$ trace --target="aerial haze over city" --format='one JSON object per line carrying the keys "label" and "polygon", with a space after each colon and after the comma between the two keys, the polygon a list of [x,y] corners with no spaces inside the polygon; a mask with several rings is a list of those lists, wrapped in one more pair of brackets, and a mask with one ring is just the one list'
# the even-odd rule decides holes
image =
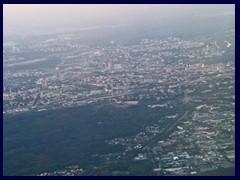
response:
{"label": "aerial haze over city", "polygon": [[205,176],[235,176],[235,5],[231,4],[198,5],[184,4],[103,4],[58,4],[4,4],[3,9],[3,176],[10,176]]}

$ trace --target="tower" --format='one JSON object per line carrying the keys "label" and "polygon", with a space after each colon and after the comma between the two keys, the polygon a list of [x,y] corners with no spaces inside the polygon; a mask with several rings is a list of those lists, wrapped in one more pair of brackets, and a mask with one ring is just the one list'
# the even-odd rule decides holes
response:
{"label": "tower", "polygon": [[48,88],[48,84],[46,78],[43,85],[43,88],[47,89]]}

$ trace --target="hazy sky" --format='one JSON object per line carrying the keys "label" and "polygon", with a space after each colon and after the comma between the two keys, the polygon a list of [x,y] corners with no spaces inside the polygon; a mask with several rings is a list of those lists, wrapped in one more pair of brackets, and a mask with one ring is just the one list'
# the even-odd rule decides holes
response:
{"label": "hazy sky", "polygon": [[22,4],[20,5],[4,5],[4,21],[11,23],[13,22],[18,23],[18,22],[25,23],[23,22],[29,23],[33,23],[37,21],[45,20],[48,22],[52,20],[58,21],[62,19],[76,18],[76,17],[80,20],[93,17],[97,19],[108,16],[110,18],[116,15],[124,15],[127,13],[142,13],[152,9],[157,9],[161,11],[183,8],[183,6],[175,5],[128,5],[120,4],[116,5],[106,4],[101,4],[97,5],[97,4],[92,5],[88,4],[76,4],[78,5],[70,4],[58,4],[60,5],[52,4],[43,5],[41,4],[30,4],[28,5]]}
{"label": "hazy sky", "polygon": [[187,15],[200,16],[205,14],[210,16],[235,14],[235,5],[165,5],[145,5],[147,4],[139,5],[123,5],[125,4],[117,5],[109,5],[71,4],[61,4],[63,5],[49,4],[44,5],[36,4],[19,4],[17,5],[3,4],[4,33],[11,31],[23,31],[27,29],[29,30],[34,27],[44,28],[65,27],[63,28],[76,26],[81,27],[92,26],[102,24],[108,24],[115,23],[115,24],[127,22],[131,23],[134,21],[141,21],[141,19],[151,18],[151,16],[157,16],[161,17],[168,16],[178,16],[186,14]]}

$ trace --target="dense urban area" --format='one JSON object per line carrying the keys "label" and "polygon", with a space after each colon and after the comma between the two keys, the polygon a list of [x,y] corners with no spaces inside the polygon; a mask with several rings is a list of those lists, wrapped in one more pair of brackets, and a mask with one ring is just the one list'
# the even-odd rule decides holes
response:
{"label": "dense urban area", "polygon": [[[188,39],[170,36],[166,38],[154,39],[145,38],[133,43],[120,43],[110,39],[108,44],[96,46],[82,44],[80,36],[65,34],[46,39],[20,44],[14,41],[4,42],[3,47],[3,61],[4,65],[3,78],[3,104],[4,126],[7,130],[10,120],[27,113],[33,114],[33,123],[41,123],[40,118],[45,116],[47,112],[58,113],[63,116],[65,111],[80,111],[79,119],[86,113],[93,124],[95,129],[89,131],[88,137],[103,131],[106,135],[100,142],[87,147],[92,150],[86,156],[88,163],[81,164],[81,159],[75,159],[58,167],[52,166],[48,169],[38,169],[38,171],[28,171],[29,166],[24,167],[27,171],[15,171],[20,174],[45,176],[104,175],[199,175],[216,170],[222,171],[228,168],[235,168],[235,65],[233,41],[235,34],[235,30],[225,31],[225,41],[221,41],[208,37]],[[14,138],[6,137],[4,147],[5,159],[10,158],[14,147],[13,142]],[[97,147],[106,146],[110,152],[93,151]],[[35,162],[30,152],[29,157],[34,164],[41,163],[47,155]],[[114,126],[114,121],[123,121],[125,125],[119,125]],[[16,168],[26,161],[20,158]],[[77,153],[81,155],[81,148],[76,148]],[[73,134],[73,142],[78,142],[77,138]],[[51,126],[57,134],[58,127]],[[8,168],[7,174],[15,173]],[[12,137],[17,132],[12,130]],[[56,138],[54,142],[62,143]],[[112,131],[110,135],[104,131]],[[26,125],[26,131],[31,131]],[[30,139],[26,133],[24,137]],[[33,141],[31,146],[37,145]],[[68,127],[63,123],[62,127]],[[88,107],[91,111],[84,109]]]}

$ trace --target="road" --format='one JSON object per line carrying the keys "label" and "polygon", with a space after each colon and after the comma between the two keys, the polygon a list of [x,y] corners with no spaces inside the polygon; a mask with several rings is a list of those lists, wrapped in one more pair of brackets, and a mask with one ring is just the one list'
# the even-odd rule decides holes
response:
{"label": "road", "polygon": [[153,145],[158,141],[164,139],[166,139],[172,131],[177,125],[180,121],[184,119],[190,111],[185,112],[177,121],[176,121],[172,124],[171,124],[160,134],[159,134],[147,142],[144,148],[142,149],[145,150],[146,150],[148,154],[149,155],[152,162],[156,163],[153,155],[151,150]]}

